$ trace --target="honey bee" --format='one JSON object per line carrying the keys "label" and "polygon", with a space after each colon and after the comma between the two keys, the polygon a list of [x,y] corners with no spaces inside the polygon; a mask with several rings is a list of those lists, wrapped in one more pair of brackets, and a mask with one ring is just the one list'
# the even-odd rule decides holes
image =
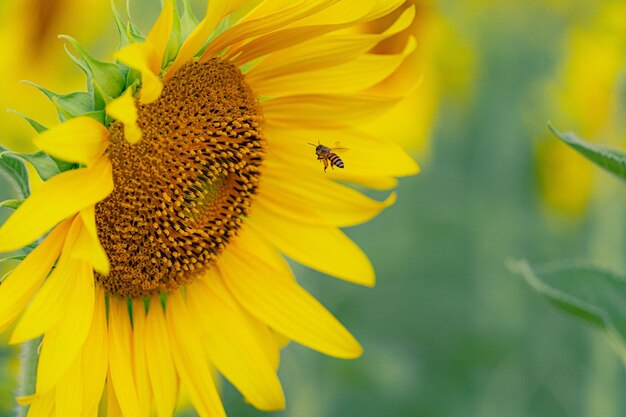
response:
{"label": "honey bee", "polygon": [[331,170],[336,166],[342,169],[344,168],[344,163],[342,160],[335,152],[346,150],[346,148],[332,148],[322,145],[318,140],[318,144],[308,143],[316,148],[315,151],[318,160],[322,161],[324,168],[324,173],[330,164]]}

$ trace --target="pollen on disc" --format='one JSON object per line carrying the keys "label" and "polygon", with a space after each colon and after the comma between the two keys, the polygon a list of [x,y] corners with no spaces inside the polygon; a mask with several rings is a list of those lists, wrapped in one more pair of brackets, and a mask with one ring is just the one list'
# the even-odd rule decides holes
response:
{"label": "pollen on disc", "polygon": [[155,102],[145,105],[137,104],[139,126],[142,131],[142,140],[133,146],[124,139],[123,124],[116,122],[110,125],[111,139],[108,154],[113,166],[114,192],[96,206],[96,220],[99,238],[110,260],[111,268],[107,276],[96,274],[96,280],[105,287],[109,294],[133,298],[146,297],[165,291],[173,290],[192,280],[212,265],[236,234],[256,192],[264,153],[264,142],[261,130],[262,114],[255,96],[237,67],[217,59],[202,63],[190,63],[179,70],[165,85],[161,97]]}

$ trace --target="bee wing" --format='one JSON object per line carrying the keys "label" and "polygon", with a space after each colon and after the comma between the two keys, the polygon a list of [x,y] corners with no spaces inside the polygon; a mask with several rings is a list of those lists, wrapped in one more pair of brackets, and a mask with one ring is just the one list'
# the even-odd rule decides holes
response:
{"label": "bee wing", "polygon": [[338,147],[336,148],[332,148],[332,151],[337,154],[342,154],[350,150],[349,149],[349,148],[342,147]]}

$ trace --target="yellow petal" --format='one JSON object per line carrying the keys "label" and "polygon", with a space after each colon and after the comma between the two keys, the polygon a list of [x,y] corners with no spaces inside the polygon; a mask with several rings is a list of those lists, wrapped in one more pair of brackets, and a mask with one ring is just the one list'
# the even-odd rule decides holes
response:
{"label": "yellow petal", "polygon": [[[282,257],[274,248],[261,239],[251,227],[245,227],[240,232],[237,238],[232,243],[239,250],[245,252],[246,256],[250,256],[263,261],[280,272],[277,276],[289,279],[293,279],[291,271],[285,260]],[[239,309],[247,320],[250,329],[254,334],[254,338],[262,342],[260,344],[263,349],[266,357],[274,370],[278,370],[279,360],[279,347],[275,343],[274,332],[256,318],[246,311]],[[203,281],[209,279],[203,277]]]}
{"label": "yellow petal", "polygon": [[245,256],[251,256],[259,261],[267,264],[272,268],[279,271],[278,277],[282,277],[293,280],[293,275],[291,270],[284,258],[280,254],[275,247],[263,240],[255,230],[251,227],[243,227],[240,231],[237,238],[231,243],[232,247],[236,247],[238,253],[245,252]]}
{"label": "yellow petal", "polygon": [[395,201],[395,193],[391,194],[385,201],[381,202],[371,199],[352,189],[325,178],[320,178],[316,176],[303,175],[299,170],[289,170],[267,165],[264,171],[260,193],[255,204],[260,205],[279,216],[283,216],[302,223],[314,225],[321,224],[340,226],[349,226],[359,224],[370,220]]}
{"label": "yellow petal", "polygon": [[306,25],[327,24],[332,23],[337,24],[341,23],[353,25],[358,23],[376,19],[386,15],[400,6],[405,1],[401,0],[380,0],[366,3],[358,0],[343,0],[335,3],[330,7],[299,22],[300,25]]}
{"label": "yellow petal", "polygon": [[111,378],[109,371],[109,373],[106,384],[107,393],[106,412],[107,417],[124,417],[116,395]]}
{"label": "yellow petal", "polygon": [[83,276],[89,268],[84,262],[70,259],[68,255],[74,247],[83,226],[79,219],[74,218],[64,243],[62,254],[56,266],[31,303],[18,323],[10,339],[10,343],[20,343],[39,336],[54,326],[64,315],[68,304],[74,293],[73,286],[83,282]]}
{"label": "yellow petal", "polygon": [[291,279],[276,278],[277,271],[264,264],[251,259],[240,259],[230,251],[222,253],[219,267],[226,284],[240,304],[252,314],[273,328],[297,342],[328,355],[343,358],[354,358],[361,355],[362,349],[354,338],[322,305]]}
{"label": "yellow petal", "polygon": [[106,106],[106,113],[124,124],[124,136],[127,141],[132,144],[139,142],[142,136],[142,133],[137,123],[138,116],[135,101],[132,92],[132,87],[126,90],[124,94],[109,102]]}
{"label": "yellow petal", "polygon": [[102,274],[108,275],[110,266],[108,257],[98,237],[95,219],[95,206],[88,206],[80,211],[80,218],[83,226],[79,235],[74,249],[68,254],[71,258],[83,260],[91,264],[95,270]]}
{"label": "yellow petal", "polygon": [[112,169],[108,157],[102,157],[90,167],[63,172],[46,181],[40,188],[33,192],[7,220],[0,229],[0,252],[6,252],[18,249],[31,243],[59,222],[86,207],[92,205],[106,198],[113,189]]}
{"label": "yellow petal", "polygon": [[364,95],[343,95],[305,94],[303,95],[287,96],[269,100],[262,103],[263,112],[268,126],[283,128],[316,128],[333,129],[353,126],[358,123],[368,121],[388,110],[401,100],[400,98],[392,97],[383,97]]}
{"label": "yellow petal", "polygon": [[124,417],[135,417],[141,415],[133,372],[132,355],[132,331],[126,301],[127,300],[114,297],[109,297],[109,370],[115,394]]}
{"label": "yellow petal", "polygon": [[250,42],[241,48],[241,53],[233,62],[241,65],[266,54],[270,54],[246,74],[246,81],[253,86],[257,79],[263,79],[281,76],[295,72],[308,71],[335,66],[349,61],[364,54],[381,41],[408,28],[415,15],[415,8],[411,7],[402,13],[393,25],[381,34],[375,34],[331,33],[320,37],[325,30],[330,31],[339,25],[316,25],[308,27],[289,28],[271,33]]}
{"label": "yellow petal", "polygon": [[84,389],[83,396],[83,415],[88,416],[97,415],[97,409],[103,394],[108,368],[108,351],[106,317],[105,292],[101,286],[96,285],[95,294],[95,302],[93,316],[89,333],[82,348]]}
{"label": "yellow petal", "polygon": [[151,103],[155,101],[159,98],[163,88],[162,82],[159,76],[161,62],[160,64],[158,53],[152,45],[145,43],[134,43],[126,46],[118,51],[116,56],[119,61],[140,72],[142,79],[142,86],[140,92],[140,102],[143,104]]}
{"label": "yellow petal", "polygon": [[92,118],[84,116],[71,119],[39,134],[33,141],[38,148],[50,154],[63,160],[88,165],[94,163],[103,153],[109,145],[110,134],[107,128],[97,121]]}
{"label": "yellow petal", "polygon": [[331,67],[300,72],[295,72],[282,76],[270,77],[257,80],[248,80],[252,88],[257,94],[274,97],[297,94],[341,94],[356,93],[374,86],[393,74],[413,51],[415,47],[415,42],[413,38],[404,53],[384,55],[367,54],[347,62]]}
{"label": "yellow petal", "polygon": [[162,307],[159,298],[153,298],[151,303],[146,322],[146,327],[145,331],[146,339],[146,345],[150,347],[145,352],[151,387],[154,394],[154,400],[158,417],[171,417],[175,408],[178,395],[178,379],[175,369]]}
{"label": "yellow petal", "polygon": [[312,15],[326,8],[330,5],[336,2],[336,0],[305,0],[297,3],[287,5],[269,13],[253,18],[252,14],[242,20],[221,34],[210,43],[202,55],[201,61],[211,59],[219,52],[225,48],[252,37],[260,36]]}
{"label": "yellow petal", "polygon": [[72,292],[71,283],[79,272],[79,267],[77,262],[69,262],[61,258],[57,265],[26,310],[24,314],[18,323],[10,338],[10,343],[14,344],[21,343],[25,341],[39,336],[55,325],[59,321],[63,314],[65,304],[68,302]]}
{"label": "yellow petal", "polygon": [[134,373],[138,399],[142,414],[140,416],[149,417],[151,408],[151,395],[149,378],[146,360],[146,350],[152,348],[146,342],[146,321],[145,306],[142,299],[137,300],[133,300],[133,353],[134,357],[133,361],[134,369]]}
{"label": "yellow petal", "polygon": [[159,16],[146,38],[145,43],[150,45],[155,51],[158,64],[158,68],[153,68],[153,74],[159,74],[162,61],[170,36],[173,24],[173,0],[164,0],[163,7]]}
{"label": "yellow petal", "polygon": [[56,392],[52,391],[44,395],[39,396],[33,400],[29,408],[28,412],[27,417],[52,417],[55,412],[55,393]]}
{"label": "yellow petal", "polygon": [[360,285],[373,286],[375,281],[373,268],[367,257],[356,244],[344,235],[341,231],[334,227],[307,225],[280,217],[256,204],[248,220],[250,225],[283,253],[298,262],[325,273]]}
{"label": "yellow petal", "polygon": [[[326,130],[314,129],[282,129],[266,127],[266,135],[270,149],[268,153],[267,165],[275,165],[279,168],[298,170],[308,175],[315,175],[321,178],[329,178],[351,182],[363,182],[369,180],[383,179],[388,181],[389,177],[413,175],[419,173],[419,167],[411,157],[397,144],[391,140],[374,137],[354,130],[337,130],[330,132]],[[342,157],[346,166],[344,169],[327,170],[324,174],[322,166],[316,159],[314,149],[306,143],[311,142],[317,143],[318,139],[323,144],[332,147],[338,146],[350,149]]]}
{"label": "yellow petal", "polygon": [[196,55],[207,40],[217,25],[221,21],[234,10],[251,1],[249,0],[209,0],[207,3],[207,9],[205,17],[199,23],[183,44],[175,60],[169,69],[165,77],[167,79],[174,75],[176,71]]}
{"label": "yellow petal", "polygon": [[175,364],[183,385],[200,417],[226,417],[218,392],[215,386],[207,358],[197,333],[197,329],[193,325],[194,321],[188,310],[180,291],[174,291],[167,296],[166,317]]}
{"label": "yellow petal", "polygon": [[0,331],[6,330],[14,321],[22,311],[45,279],[60,253],[71,224],[71,220],[67,220],[58,225],[4,280],[0,286]]}
{"label": "yellow petal", "polygon": [[61,379],[56,387],[56,415],[66,417],[80,417],[83,406],[83,375],[81,365],[81,356],[79,353]]}
{"label": "yellow petal", "polygon": [[217,369],[240,391],[247,401],[257,408],[266,411],[284,409],[285,399],[279,380],[260,343],[265,341],[256,339],[244,314],[214,271],[210,270],[201,283],[189,285],[186,292],[189,312],[201,322],[206,333],[205,340],[205,347]]}
{"label": "yellow petal", "polygon": [[93,270],[89,264],[79,261],[69,261],[78,264],[76,274],[61,277],[68,281],[71,288],[70,296],[65,300],[64,311],[58,323],[45,334],[43,341],[38,364],[36,386],[37,393],[44,393],[54,388],[78,355],[87,337],[92,322],[95,299],[95,294]]}

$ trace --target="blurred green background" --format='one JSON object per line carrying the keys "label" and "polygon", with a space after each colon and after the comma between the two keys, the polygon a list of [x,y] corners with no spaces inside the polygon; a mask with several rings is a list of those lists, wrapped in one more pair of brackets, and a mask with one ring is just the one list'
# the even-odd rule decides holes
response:
{"label": "blurred green background", "polygon": [[[434,40],[417,38],[430,48],[433,67],[428,73],[437,78],[435,108],[424,138],[401,137],[423,167],[420,176],[400,180],[398,203],[371,222],[348,230],[349,235],[367,252],[377,270],[378,284],[374,289],[360,288],[294,265],[299,281],[338,316],[364,345],[365,355],[356,361],[335,360],[291,343],[283,352],[280,373],[287,397],[287,411],[264,414],[246,405],[234,388],[224,384],[225,405],[230,416],[341,417],[409,417],[626,416],[626,375],[622,364],[601,335],[555,310],[506,267],[507,259],[526,259],[538,263],[564,259],[589,258],[609,267],[624,269],[624,187],[613,178],[591,167],[548,133],[546,123],[550,120],[560,130],[576,129],[584,138],[623,147],[623,112],[626,9],[617,2],[538,1],[461,1],[416,2],[444,25],[448,34]],[[12,415],[17,352],[0,344],[0,416]],[[156,2],[137,2],[147,9],[146,22],[154,18]],[[419,116],[405,113],[407,125]]]}

